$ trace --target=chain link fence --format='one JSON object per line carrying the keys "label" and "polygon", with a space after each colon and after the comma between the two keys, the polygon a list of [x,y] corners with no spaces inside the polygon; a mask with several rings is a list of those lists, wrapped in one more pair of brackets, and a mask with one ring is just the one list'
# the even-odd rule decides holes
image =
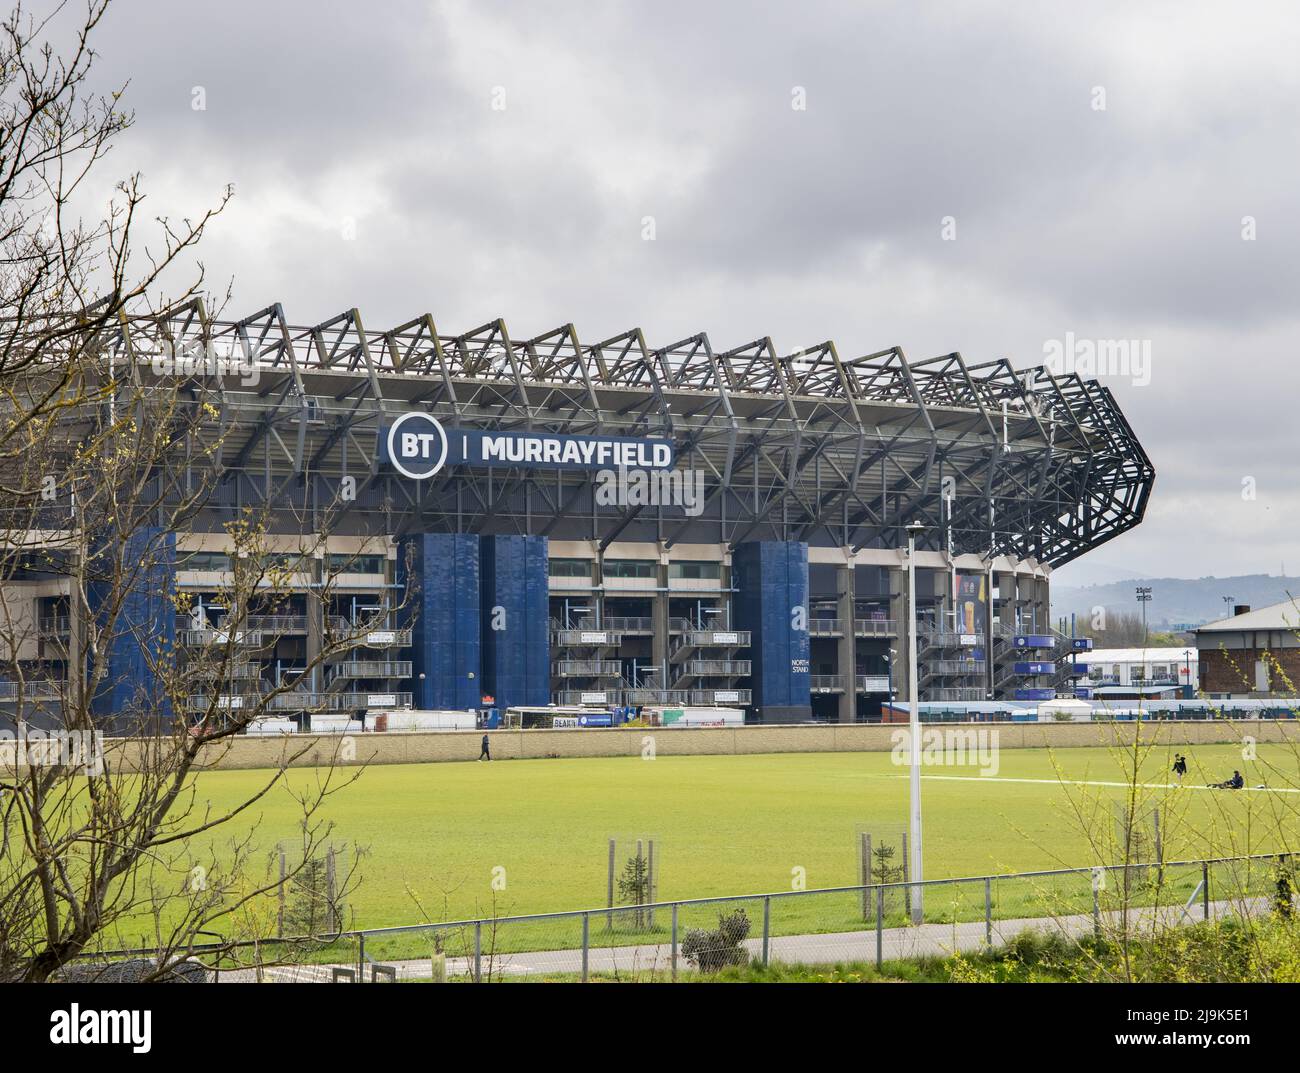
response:
{"label": "chain link fence", "polygon": [[[833,965],[852,962],[875,963],[989,950],[1006,945],[1027,930],[1059,933],[1069,938],[1131,936],[1167,926],[1292,909],[1297,886],[1294,858],[1272,854],[1203,860],[1115,865],[917,882],[876,882],[857,886],[599,907],[582,911],[506,916],[352,931],[332,935],[194,947],[189,953],[231,981],[367,982],[413,980],[440,982],[556,981],[673,981],[749,964]],[[137,949],[87,956],[101,964],[152,953]],[[922,924],[912,924],[913,905],[920,905]]]}

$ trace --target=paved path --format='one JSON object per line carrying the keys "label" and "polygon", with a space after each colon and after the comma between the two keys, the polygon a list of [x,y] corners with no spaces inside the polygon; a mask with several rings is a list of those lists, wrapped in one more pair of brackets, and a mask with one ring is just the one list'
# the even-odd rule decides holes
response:
{"label": "paved path", "polygon": [[[882,957],[887,961],[979,951],[986,945],[986,923],[979,921],[882,929],[880,941]],[[800,964],[833,964],[846,961],[871,962],[876,958],[877,932],[873,930],[772,937],[769,942],[769,960]],[[581,975],[582,951],[576,948],[483,956],[482,967],[485,976]],[[668,971],[671,967],[671,944],[665,943],[613,947],[593,945],[588,952],[589,973],[622,974],[635,978],[653,970]],[[993,920],[992,943],[1000,947],[1028,929],[1080,938],[1095,928],[1091,913],[1066,916]],[[261,978],[268,982],[330,982],[334,965],[280,967],[264,970]],[[432,972],[430,958],[390,962],[400,980],[431,979]],[[1202,919],[1199,903],[1185,914],[1181,905],[1160,908],[1159,919],[1168,925]],[[472,970],[470,958],[448,958],[448,976],[468,976]],[[1131,927],[1154,923],[1155,909],[1130,910]],[[253,969],[221,973],[222,982],[254,982]],[[1241,910],[1240,902],[1212,902],[1211,913],[1216,917]],[[753,960],[761,960],[762,938],[744,942]],[[1116,928],[1121,922],[1119,912],[1103,914],[1103,926]],[[1248,913],[1267,910],[1267,900],[1256,899],[1246,906]],[[679,956],[678,972],[693,971]]]}

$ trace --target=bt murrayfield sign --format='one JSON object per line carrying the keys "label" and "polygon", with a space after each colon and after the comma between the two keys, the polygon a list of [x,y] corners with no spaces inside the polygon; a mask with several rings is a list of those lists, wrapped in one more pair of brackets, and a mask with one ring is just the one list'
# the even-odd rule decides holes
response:
{"label": "bt murrayfield sign", "polygon": [[416,481],[430,478],[446,466],[538,468],[573,470],[627,469],[664,470],[673,468],[674,447],[671,441],[661,439],[603,436],[577,436],[540,432],[502,432],[446,428],[433,416],[419,411],[402,415],[379,433],[380,460],[401,474]]}

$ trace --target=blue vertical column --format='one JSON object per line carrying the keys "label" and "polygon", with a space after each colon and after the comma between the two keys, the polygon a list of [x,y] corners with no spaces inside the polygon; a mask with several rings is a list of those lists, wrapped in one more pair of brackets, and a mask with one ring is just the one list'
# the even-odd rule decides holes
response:
{"label": "blue vertical column", "polygon": [[415,707],[422,709],[462,710],[481,707],[480,570],[480,543],[477,534],[418,534],[403,538],[399,544],[397,578],[404,591],[401,621],[412,630],[412,681]]}
{"label": "blue vertical column", "polygon": [[758,718],[765,723],[803,722],[811,719],[808,614],[808,556],[806,543],[765,541],[737,544],[732,559],[734,584],[738,591],[735,598],[733,620],[736,628],[751,631],[753,709]]}
{"label": "blue vertical column", "polygon": [[[108,667],[91,700],[92,714],[110,721],[99,728],[117,733],[150,732],[172,717],[173,709],[159,670],[174,666],[176,542],[175,534],[156,527],[143,527],[130,533],[119,547],[105,547],[88,562],[87,609],[100,628],[109,631],[105,651]],[[111,603],[119,602],[119,611],[113,616]]]}
{"label": "blue vertical column", "polygon": [[482,575],[481,600],[484,693],[494,697],[494,707],[539,706],[550,703],[550,673],[548,583],[548,541],[544,536],[490,535],[481,538]]}

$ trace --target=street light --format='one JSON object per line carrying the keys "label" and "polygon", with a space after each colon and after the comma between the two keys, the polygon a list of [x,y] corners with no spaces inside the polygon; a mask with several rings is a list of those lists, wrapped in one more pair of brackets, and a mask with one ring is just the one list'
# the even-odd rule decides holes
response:
{"label": "street light", "polygon": [[910,809],[911,877],[915,885],[912,890],[911,905],[913,923],[919,925],[923,920],[922,891],[922,824],[920,786],[920,763],[921,759],[917,661],[918,657],[915,573],[915,543],[917,535],[925,530],[921,522],[914,520],[905,527],[908,537],[908,663],[910,718]]}

